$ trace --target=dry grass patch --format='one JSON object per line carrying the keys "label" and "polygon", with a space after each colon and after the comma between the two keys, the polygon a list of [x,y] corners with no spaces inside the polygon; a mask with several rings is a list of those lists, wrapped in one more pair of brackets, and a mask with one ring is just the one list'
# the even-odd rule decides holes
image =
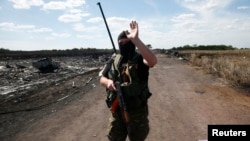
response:
{"label": "dry grass patch", "polygon": [[249,87],[250,85],[250,50],[233,50],[229,51],[182,51],[178,53],[183,56],[187,57],[191,64],[202,67],[207,73],[210,73],[215,74],[231,82],[232,84],[240,86]]}

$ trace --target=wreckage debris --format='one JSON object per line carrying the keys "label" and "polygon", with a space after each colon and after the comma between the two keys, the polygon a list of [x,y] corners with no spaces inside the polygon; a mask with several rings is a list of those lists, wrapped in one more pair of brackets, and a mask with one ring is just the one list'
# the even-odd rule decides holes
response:
{"label": "wreckage debris", "polygon": [[[103,58],[108,58],[110,55],[104,55],[96,59],[89,56],[65,57],[57,57],[50,59],[49,58],[34,60],[34,58],[26,59],[20,59],[0,60],[0,105],[6,102],[17,101],[19,101],[19,97],[25,95],[31,95],[32,92],[38,90],[46,85],[57,84],[63,81],[74,77],[79,75],[91,73],[103,66],[105,62],[104,62]],[[57,73],[44,73],[47,72],[52,72],[56,70],[58,69]],[[74,82],[75,84],[71,86],[77,88],[77,83]]]}
{"label": "wreckage debris", "polygon": [[50,58],[45,58],[40,60],[39,61],[33,62],[32,63],[33,67],[38,68],[36,69],[40,69],[38,70],[43,73],[47,73],[54,72],[54,70],[59,69],[59,65],[60,66],[58,62],[51,61],[53,60]]}
{"label": "wreckage debris", "polygon": [[[16,64],[16,67],[19,69],[23,69],[27,67],[19,64]],[[7,66],[6,65],[6,67],[7,67]]]}

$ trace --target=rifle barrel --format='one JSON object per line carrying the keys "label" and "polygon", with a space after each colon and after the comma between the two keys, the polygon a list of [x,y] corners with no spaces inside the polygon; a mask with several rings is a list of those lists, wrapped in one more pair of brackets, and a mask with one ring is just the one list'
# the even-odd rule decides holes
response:
{"label": "rifle barrel", "polygon": [[97,5],[99,5],[100,10],[105,23],[109,36],[113,47],[114,52],[117,53],[113,40],[111,34],[107,23],[106,20],[105,16],[102,9],[100,1],[99,3],[98,1]]}

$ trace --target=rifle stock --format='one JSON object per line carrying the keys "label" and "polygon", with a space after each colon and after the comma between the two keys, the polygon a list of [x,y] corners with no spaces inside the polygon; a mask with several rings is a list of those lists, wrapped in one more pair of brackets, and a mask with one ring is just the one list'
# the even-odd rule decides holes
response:
{"label": "rifle stock", "polygon": [[117,109],[119,105],[118,97],[116,97],[111,106],[111,112],[114,113],[115,113],[115,112]]}

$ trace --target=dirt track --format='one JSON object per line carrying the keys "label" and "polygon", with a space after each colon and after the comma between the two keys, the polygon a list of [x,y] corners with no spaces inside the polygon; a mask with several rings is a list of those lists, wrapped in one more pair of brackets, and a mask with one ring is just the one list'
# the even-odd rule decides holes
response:
{"label": "dirt track", "polygon": [[[250,124],[250,94],[245,91],[233,89],[223,81],[210,75],[204,73],[200,70],[187,64],[177,59],[168,58],[164,55],[157,55],[158,60],[158,64],[150,70],[150,89],[153,95],[149,100],[149,107],[150,133],[147,139],[149,141],[197,141],[203,139],[207,139],[207,124]],[[36,93],[47,95],[43,100],[56,96],[57,92],[63,93],[65,96],[70,95],[70,96],[54,104],[39,110],[2,115],[0,115],[0,119],[10,123],[6,133],[2,127],[1,129],[0,141],[81,141],[107,141],[106,134],[108,119],[110,113],[106,106],[104,101],[105,97],[105,92],[104,88],[100,86],[96,77],[97,73],[93,73],[89,82],[90,75],[81,75],[66,81],[58,85],[54,85]],[[76,83],[76,88],[72,88],[72,80]],[[53,95],[48,94],[53,92]]]}

